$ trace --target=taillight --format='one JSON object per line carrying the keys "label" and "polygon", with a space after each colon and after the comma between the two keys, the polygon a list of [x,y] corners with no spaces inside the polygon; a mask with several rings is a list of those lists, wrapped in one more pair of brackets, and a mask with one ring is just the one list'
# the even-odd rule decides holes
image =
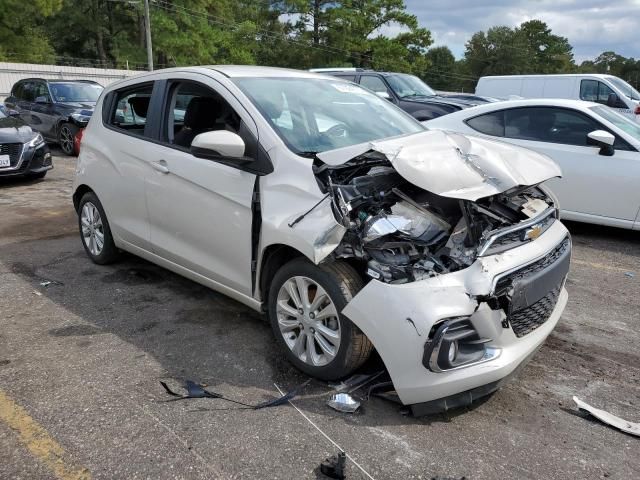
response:
{"label": "taillight", "polygon": [[74,153],[75,155],[79,155],[82,138],[83,136],[84,128],[80,128],[76,133],[74,139]]}
{"label": "taillight", "polygon": [[637,115],[640,115],[640,104],[636,105],[634,113]]}

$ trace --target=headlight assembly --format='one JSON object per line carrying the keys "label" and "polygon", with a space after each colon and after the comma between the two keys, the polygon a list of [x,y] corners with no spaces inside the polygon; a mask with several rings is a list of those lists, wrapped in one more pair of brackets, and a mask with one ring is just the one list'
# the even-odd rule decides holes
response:
{"label": "headlight assembly", "polygon": [[45,142],[43,137],[39,132],[35,137],[26,144],[28,148],[36,148],[42,146]]}

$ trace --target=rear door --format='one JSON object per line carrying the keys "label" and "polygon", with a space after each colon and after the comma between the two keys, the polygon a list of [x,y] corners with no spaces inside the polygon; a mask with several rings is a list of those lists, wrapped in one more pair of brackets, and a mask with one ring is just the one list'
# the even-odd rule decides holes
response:
{"label": "rear door", "polygon": [[[233,165],[195,157],[188,149],[195,135],[205,131],[226,129],[239,134],[245,142],[245,156],[256,157],[258,147],[257,128],[253,120],[236,99],[214,79],[199,74],[181,73],[180,77],[166,81],[160,129],[158,133],[159,141],[146,150],[146,201],[148,206],[151,232],[150,236],[153,252],[165,259],[243,294],[251,296],[252,224],[252,202],[256,175]],[[194,109],[197,103],[208,105],[205,116]]]}
{"label": "rear door", "polygon": [[[110,93],[105,97],[102,109],[104,127],[99,129],[100,134],[87,137],[86,146],[87,150],[83,155],[87,162],[91,161],[91,171],[100,189],[97,193],[105,208],[112,229],[119,238],[136,247],[149,251],[149,227],[144,180],[147,173],[147,160],[152,139],[152,128],[146,121],[154,87],[154,81],[130,85]],[[127,107],[127,115],[122,115],[123,105]],[[90,133],[94,130],[89,126]]]}
{"label": "rear door", "polygon": [[547,183],[559,197],[561,208],[565,211],[605,217],[633,222],[636,216],[640,202],[640,191],[637,180],[640,176],[640,154],[620,137],[616,137],[616,150],[614,156],[604,156],[599,154],[600,148],[587,144],[587,133],[596,130],[611,131],[593,118],[581,112],[572,109],[552,107],[528,107],[504,110],[504,136],[512,143],[544,153],[558,163],[563,173],[563,178],[551,180]]}

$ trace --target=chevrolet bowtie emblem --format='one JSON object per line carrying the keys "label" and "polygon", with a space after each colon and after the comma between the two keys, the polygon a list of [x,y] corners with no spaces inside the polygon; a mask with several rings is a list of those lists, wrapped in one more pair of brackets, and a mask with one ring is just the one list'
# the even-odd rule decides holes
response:
{"label": "chevrolet bowtie emblem", "polygon": [[542,226],[538,224],[525,231],[523,238],[523,240],[534,240],[538,238],[543,232]]}

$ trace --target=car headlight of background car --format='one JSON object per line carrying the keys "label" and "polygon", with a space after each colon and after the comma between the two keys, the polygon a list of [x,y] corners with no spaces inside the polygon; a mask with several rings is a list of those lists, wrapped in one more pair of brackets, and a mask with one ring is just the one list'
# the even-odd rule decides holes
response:
{"label": "car headlight of background car", "polygon": [[75,113],[71,115],[71,118],[77,122],[78,124],[85,125],[89,122],[90,118],[91,115],[87,115],[83,113]]}
{"label": "car headlight of background car", "polygon": [[43,137],[39,132],[33,139],[28,142],[27,141],[26,147],[29,148],[38,148],[46,144]]}

